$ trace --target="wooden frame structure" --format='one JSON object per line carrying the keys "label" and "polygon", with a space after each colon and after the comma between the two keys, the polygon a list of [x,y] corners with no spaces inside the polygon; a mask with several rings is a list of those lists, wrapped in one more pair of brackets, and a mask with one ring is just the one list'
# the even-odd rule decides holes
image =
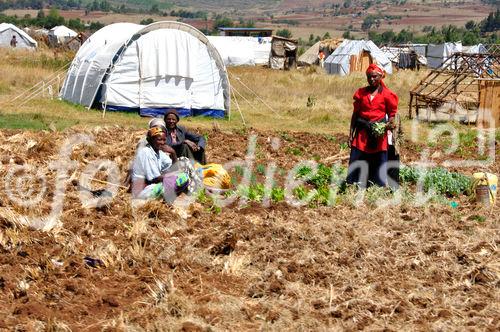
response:
{"label": "wooden frame structure", "polygon": [[446,60],[440,68],[432,70],[417,86],[410,91],[409,116],[411,119],[414,109],[417,118],[421,109],[427,110],[427,119],[430,120],[430,114],[445,105],[454,106],[442,111],[452,114],[458,106],[466,110],[477,110],[480,105],[480,80],[486,79],[495,81],[500,80],[500,52],[479,54],[456,53]]}

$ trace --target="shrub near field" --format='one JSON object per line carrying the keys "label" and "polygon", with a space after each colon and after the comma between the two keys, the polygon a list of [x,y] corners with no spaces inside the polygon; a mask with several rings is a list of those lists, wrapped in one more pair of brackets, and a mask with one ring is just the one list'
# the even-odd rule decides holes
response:
{"label": "shrub near field", "polygon": [[[121,189],[113,199],[96,208],[81,204],[81,171],[94,160],[114,161],[124,177],[138,140],[143,136],[147,120],[132,114],[109,113],[102,119],[100,113],[41,96],[20,107],[8,101],[55,69],[25,63],[49,54],[37,52],[6,57],[0,65],[0,82],[4,87],[0,102],[1,131],[0,210],[0,329],[15,330],[281,330],[376,330],[454,330],[463,328],[497,330],[499,285],[498,220],[494,210],[479,208],[465,195],[442,199],[417,206],[411,194],[398,205],[383,208],[376,202],[392,199],[390,191],[372,189],[358,205],[352,191],[340,196],[333,207],[320,204],[296,208],[284,203],[284,192],[274,188],[269,207],[255,199],[221,208],[202,195],[185,213],[160,202],[151,202],[139,208],[132,207],[129,194]],[[254,165],[251,171],[256,184],[261,184],[269,162],[275,162],[279,181],[301,160],[318,160],[347,153],[346,141],[353,91],[365,82],[362,74],[340,78],[309,69],[284,73],[260,68],[230,68],[231,83],[236,90],[231,120],[185,119],[181,122],[204,133],[208,139],[208,158],[217,164],[244,159],[251,133],[257,137]],[[26,218],[47,216],[55,199],[56,182],[65,180],[47,165],[56,158],[63,142],[77,134],[89,135],[96,143],[76,146],[70,156],[77,169],[68,173],[62,210],[51,230],[37,231],[26,227]],[[48,190],[35,207],[27,208],[16,204],[6,189],[9,171],[28,164],[46,177]],[[401,96],[401,112],[405,112],[409,88],[425,73],[400,72],[387,78],[386,83]],[[427,143],[407,141],[402,157],[405,164],[419,159],[418,149],[427,148]],[[332,175],[326,161],[310,184],[323,189]],[[43,182],[39,178],[23,183],[34,195]],[[471,144],[467,127],[457,126],[469,150]],[[440,169],[429,180],[429,185],[439,177],[455,177]],[[440,193],[460,193],[462,187],[436,188]],[[235,103],[239,103],[248,126],[244,128]],[[89,189],[98,196],[103,187],[94,182]],[[419,177],[410,168],[405,176],[410,182]],[[488,170],[500,174],[499,165],[493,164]],[[273,139],[279,139],[279,149],[272,148]],[[45,131],[12,129],[24,125],[29,128]],[[429,152],[440,152],[440,141]],[[244,192],[257,198],[262,192]],[[245,174],[244,168],[231,173]],[[106,180],[100,172],[95,177]],[[459,170],[471,174],[472,169]]]}

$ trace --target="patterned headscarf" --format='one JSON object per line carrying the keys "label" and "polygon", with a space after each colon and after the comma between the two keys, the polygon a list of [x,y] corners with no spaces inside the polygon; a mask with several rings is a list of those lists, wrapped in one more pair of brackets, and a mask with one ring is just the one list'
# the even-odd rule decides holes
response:
{"label": "patterned headscarf", "polygon": [[148,136],[151,137],[159,136],[164,133],[165,133],[165,129],[161,127],[153,127],[148,130]]}
{"label": "patterned headscarf", "polygon": [[384,87],[386,87],[386,86],[382,79],[385,77],[385,71],[380,67],[376,64],[373,63],[369,65],[366,71],[367,76],[370,72],[374,72],[380,74],[381,76],[380,84]]}
{"label": "patterned headscarf", "polygon": [[162,127],[166,128],[166,126],[165,121],[161,118],[153,118],[153,119],[149,121],[148,127],[150,128],[155,127]]}

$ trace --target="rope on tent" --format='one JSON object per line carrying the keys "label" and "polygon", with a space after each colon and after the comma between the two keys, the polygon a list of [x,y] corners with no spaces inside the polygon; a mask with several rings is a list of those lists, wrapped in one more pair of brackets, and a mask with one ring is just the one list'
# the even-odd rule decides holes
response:
{"label": "rope on tent", "polygon": [[51,83],[60,81],[59,76],[61,74],[65,71],[66,67],[71,63],[69,62],[58,69],[45,80],[43,80],[37,83],[30,88],[24,91],[13,99],[6,102],[3,104],[6,105],[12,103],[20,98],[24,97],[24,101],[19,104],[18,107],[25,105],[25,104],[41,94],[43,95],[46,85],[52,87]]}
{"label": "rope on tent", "polygon": [[253,90],[244,83],[240,78],[235,75],[231,73],[229,73],[230,75],[244,87],[247,89],[256,96],[258,100],[274,113],[277,116],[281,118],[281,115],[275,110],[267,103]]}
{"label": "rope on tent", "polygon": [[20,107],[24,105],[41,94],[43,94],[45,89],[45,85],[48,84],[53,83],[51,82],[57,81],[58,77],[56,76],[51,79],[47,81],[42,81],[42,85],[40,86],[29,94],[29,95],[25,97],[26,99],[17,106]]}
{"label": "rope on tent", "polygon": [[246,123],[241,110],[238,102],[235,95],[235,90],[231,85],[231,88],[230,88],[233,95],[234,100],[237,107],[239,113],[241,117],[244,127],[248,127],[246,125]]}
{"label": "rope on tent", "polygon": [[[256,110],[256,109],[252,103],[241,94],[238,90],[233,87],[235,86],[231,86],[231,87],[242,99],[248,103],[251,108]],[[260,114],[264,116],[267,116],[268,114],[262,112],[256,111],[259,115]]]}
{"label": "rope on tent", "polygon": [[26,95],[30,96],[34,93],[29,91],[33,90],[38,91],[42,86],[42,90],[43,90],[43,86],[47,81],[53,81],[56,77],[58,82],[59,80],[59,75],[67,69],[67,68],[71,63],[70,61],[59,68],[53,73],[45,80],[43,80],[35,84],[31,87],[25,90],[20,94],[8,102],[13,102],[18,99]]}
{"label": "rope on tent", "polygon": [[233,85],[232,87],[234,90],[238,95],[240,97],[249,105],[254,112],[260,115],[265,116],[269,116],[269,113],[265,113],[261,111],[258,110],[258,108],[256,108],[254,104],[251,103],[248,99],[243,96],[241,92],[239,92]]}

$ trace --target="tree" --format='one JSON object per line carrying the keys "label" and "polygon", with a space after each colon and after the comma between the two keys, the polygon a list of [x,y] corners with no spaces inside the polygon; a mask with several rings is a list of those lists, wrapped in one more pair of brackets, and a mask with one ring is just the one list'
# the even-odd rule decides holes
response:
{"label": "tree", "polygon": [[331,39],[331,37],[329,33],[330,32],[326,32],[323,36],[322,38],[323,40],[326,39]]}
{"label": "tree", "polygon": [[480,40],[479,35],[474,33],[470,31],[467,31],[463,36],[462,41],[464,45],[474,45],[478,44]]}
{"label": "tree", "polygon": [[104,12],[109,12],[111,9],[111,5],[108,1],[104,0],[102,0],[99,5],[99,9]]}
{"label": "tree", "polygon": [[352,37],[350,33],[350,30],[346,30],[343,34],[342,37],[345,39],[352,39]]}
{"label": "tree", "polygon": [[149,14],[158,14],[160,11],[158,5],[159,4],[153,4],[149,12],[151,13]]}
{"label": "tree", "polygon": [[382,33],[382,39],[384,43],[391,43],[395,40],[396,36],[396,34],[391,30],[390,30]]}
{"label": "tree", "polygon": [[371,15],[369,15],[364,18],[364,19],[361,26],[362,30],[368,30],[376,23],[376,19],[375,16]]}
{"label": "tree", "polygon": [[290,30],[286,29],[280,29],[282,30],[277,30],[276,35],[279,36],[286,38],[291,38],[292,36],[292,32]]}
{"label": "tree", "polygon": [[94,21],[90,23],[89,29],[92,31],[96,31],[104,27],[104,23],[103,25],[102,23],[98,21]]}
{"label": "tree", "polygon": [[143,25],[148,25],[154,22],[155,21],[151,18],[146,18],[148,19],[144,19],[140,21],[140,24]]}
{"label": "tree", "polygon": [[85,26],[82,21],[78,18],[74,19],[69,19],[68,22],[68,27],[74,30],[81,31],[85,29]]}
{"label": "tree", "polygon": [[49,28],[49,29],[59,25],[64,25],[65,21],[63,17],[59,15],[59,11],[55,8],[51,8],[53,9],[50,9],[49,13],[46,17],[43,24],[45,28]]}
{"label": "tree", "polygon": [[481,22],[481,32],[492,32],[500,30],[500,9],[497,9],[495,13],[491,12],[486,19]]}
{"label": "tree", "polygon": [[215,19],[214,26],[215,29],[219,27],[233,27],[234,25],[233,20],[225,16],[217,15]]}
{"label": "tree", "polygon": [[45,18],[45,14],[43,9],[40,9],[37,13],[37,19],[43,19]]}
{"label": "tree", "polygon": [[465,24],[465,28],[470,31],[474,29],[476,26],[475,22],[471,20],[469,21]]}

